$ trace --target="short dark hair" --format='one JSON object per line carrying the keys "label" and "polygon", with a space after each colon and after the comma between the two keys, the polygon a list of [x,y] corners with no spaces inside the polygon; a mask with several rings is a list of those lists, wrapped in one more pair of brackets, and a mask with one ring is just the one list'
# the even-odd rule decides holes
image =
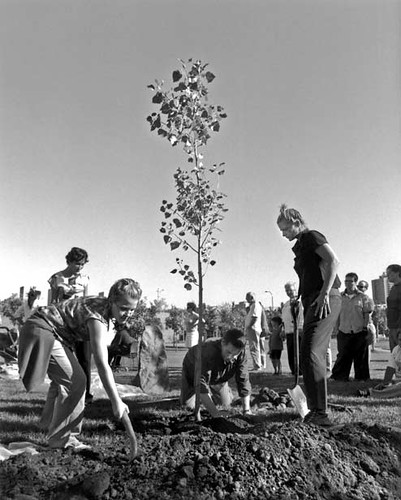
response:
{"label": "short dark hair", "polygon": [[74,262],[78,263],[83,261],[83,264],[86,264],[88,261],[88,255],[87,251],[81,248],[77,247],[73,247],[68,253],[65,258],[68,265]]}
{"label": "short dark hair", "polygon": [[345,275],[346,279],[348,277],[352,279],[353,279],[354,282],[358,282],[358,276],[357,274],[353,272],[350,272]]}
{"label": "short dark hair", "polygon": [[398,274],[401,278],[401,265],[396,264],[392,264],[388,266],[387,265],[387,270],[389,270],[393,272]]}
{"label": "short dark hair", "polygon": [[270,321],[273,323],[275,323],[280,326],[283,324],[283,321],[281,317],[279,316],[276,316],[272,317]]}
{"label": "short dark hair", "polygon": [[196,304],[193,302],[188,302],[186,307],[188,308],[186,309],[190,309],[194,311],[196,310]]}
{"label": "short dark hair", "polygon": [[114,302],[124,295],[128,295],[129,297],[140,300],[142,293],[139,283],[138,283],[132,279],[128,278],[124,278],[115,282],[110,289],[108,297],[111,302]]}
{"label": "short dark hair", "polygon": [[226,331],[223,336],[223,339],[226,344],[231,343],[235,348],[240,349],[244,349],[246,344],[246,339],[243,331],[235,328]]}

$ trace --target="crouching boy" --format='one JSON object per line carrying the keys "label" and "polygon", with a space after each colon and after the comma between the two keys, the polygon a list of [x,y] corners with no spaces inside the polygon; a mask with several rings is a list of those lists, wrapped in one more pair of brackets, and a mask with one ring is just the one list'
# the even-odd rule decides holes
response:
{"label": "crouching boy", "polygon": [[[228,381],[234,376],[241,401],[244,414],[250,413],[250,397],[251,391],[245,351],[245,338],[243,332],[237,329],[232,329],[227,331],[221,339],[207,341],[201,344],[201,364],[200,401],[213,418],[220,414],[215,404],[220,404],[227,408],[231,405],[233,397]],[[195,385],[194,381],[195,365],[195,359],[197,346],[193,346],[188,351],[183,361],[181,393],[181,403],[188,408],[195,409]]]}

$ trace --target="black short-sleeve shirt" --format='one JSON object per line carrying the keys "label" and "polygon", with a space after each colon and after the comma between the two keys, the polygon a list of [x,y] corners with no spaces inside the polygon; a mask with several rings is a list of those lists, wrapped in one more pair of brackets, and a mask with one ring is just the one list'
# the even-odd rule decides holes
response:
{"label": "black short-sleeve shirt", "polygon": [[[316,249],[321,246],[328,243],[324,235],[317,231],[313,230],[309,230],[302,233],[292,249],[295,255],[294,262],[294,268],[298,275],[300,281],[299,288],[299,293],[304,299],[320,292],[322,288],[324,280],[323,276],[324,270],[322,265],[323,263],[321,257],[316,253]],[[341,282],[337,275],[336,276],[333,284],[333,288],[340,288]]]}

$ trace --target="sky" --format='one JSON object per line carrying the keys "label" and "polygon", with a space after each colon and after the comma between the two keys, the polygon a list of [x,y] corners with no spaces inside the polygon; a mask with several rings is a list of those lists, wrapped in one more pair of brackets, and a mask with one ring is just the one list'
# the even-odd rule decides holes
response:
{"label": "sky", "polygon": [[47,279],[55,272],[65,268],[65,256],[74,245],[88,250],[90,260],[84,270],[90,277],[90,293],[107,292],[115,280],[128,276],[140,281],[146,299],[164,298],[169,305],[184,306],[187,301],[197,301],[197,290],[185,291],[183,279],[170,273],[177,257],[188,257],[165,247],[160,231],[162,199],[175,200],[173,174],[178,167],[187,167],[185,153],[151,132],[145,118],[155,110],[147,85],[160,78],[169,86],[172,71],[179,68],[178,58],[206,61],[216,77],[209,89],[210,103],[223,106],[228,116],[204,150],[205,164],[226,162],[226,173],[221,179],[221,189],[226,195],[227,212],[218,236],[222,242],[213,255],[217,263],[205,276],[204,301],[211,306],[244,299],[246,291],[254,291],[265,306],[276,305],[285,300],[284,283],[297,279],[293,267],[292,244],[280,235],[276,222],[281,202],[300,211],[311,229],[322,231],[340,260],[339,277],[350,271],[369,281],[381,275],[390,263],[401,263],[401,212],[400,25],[401,1],[391,0],[0,0],[0,300],[25,287],[35,286],[47,295]]}

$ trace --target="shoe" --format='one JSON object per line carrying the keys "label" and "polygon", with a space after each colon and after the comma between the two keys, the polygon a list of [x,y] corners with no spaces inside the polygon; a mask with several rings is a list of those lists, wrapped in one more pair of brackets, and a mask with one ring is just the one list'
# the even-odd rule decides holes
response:
{"label": "shoe", "polygon": [[[307,421],[306,423],[310,425],[314,425],[322,427],[331,427],[333,424],[326,414],[324,413],[319,413],[319,411],[315,410],[311,416]],[[308,417],[308,413],[306,417]]]}
{"label": "shoe", "polygon": [[315,413],[315,410],[310,410],[305,416],[303,419],[303,423],[309,423],[310,419],[311,420]]}
{"label": "shoe", "polygon": [[90,450],[91,448],[92,447],[81,442],[74,436],[70,436],[68,441],[64,448],[67,448],[65,449],[71,448],[75,451]]}

